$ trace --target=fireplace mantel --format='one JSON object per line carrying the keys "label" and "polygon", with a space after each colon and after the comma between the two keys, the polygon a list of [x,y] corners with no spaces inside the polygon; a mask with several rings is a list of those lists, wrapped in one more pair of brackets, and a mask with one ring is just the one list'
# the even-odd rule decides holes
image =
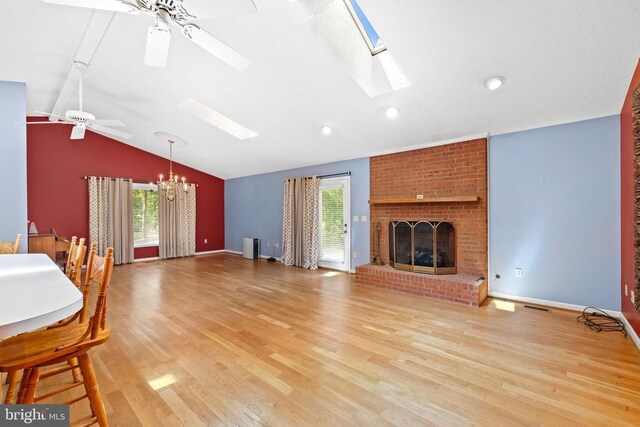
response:
{"label": "fireplace mantel", "polygon": [[399,198],[395,199],[373,199],[369,200],[369,205],[396,204],[408,204],[431,203],[444,203],[467,202],[479,202],[479,196],[444,196],[442,197],[427,197],[420,199]]}

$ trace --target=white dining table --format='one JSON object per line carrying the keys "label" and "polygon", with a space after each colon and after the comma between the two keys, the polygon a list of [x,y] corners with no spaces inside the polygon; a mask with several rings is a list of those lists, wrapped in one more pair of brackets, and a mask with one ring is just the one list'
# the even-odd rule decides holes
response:
{"label": "white dining table", "polygon": [[82,307],[82,294],[53,261],[46,254],[16,254],[14,255],[0,255],[0,340],[21,333],[35,330],[59,321],[79,311]]}

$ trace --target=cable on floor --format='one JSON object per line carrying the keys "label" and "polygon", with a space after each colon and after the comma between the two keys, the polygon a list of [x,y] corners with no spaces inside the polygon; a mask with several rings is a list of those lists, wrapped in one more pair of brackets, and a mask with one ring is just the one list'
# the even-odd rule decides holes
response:
{"label": "cable on floor", "polygon": [[587,307],[583,310],[582,314],[577,317],[577,321],[584,324],[596,332],[610,332],[621,331],[626,338],[628,335],[624,323],[619,319],[612,316],[600,309],[593,307]]}

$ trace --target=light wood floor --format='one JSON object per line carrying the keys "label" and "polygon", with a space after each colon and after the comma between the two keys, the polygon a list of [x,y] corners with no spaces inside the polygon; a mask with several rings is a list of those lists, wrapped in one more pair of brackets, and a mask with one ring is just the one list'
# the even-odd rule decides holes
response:
{"label": "light wood floor", "polygon": [[[604,425],[609,426],[640,425],[640,354],[630,340],[617,333],[596,333],[575,322],[576,313],[557,310],[547,313],[525,309],[519,304],[498,308],[495,301],[476,309],[388,291],[356,287],[353,276],[324,270],[313,272],[260,261],[249,261],[235,255],[222,254],[177,260],[134,264],[115,268],[109,299],[109,321],[112,331],[111,341],[91,353],[112,426],[287,425],[447,425]],[[154,391],[149,382],[155,379],[166,386]]]}

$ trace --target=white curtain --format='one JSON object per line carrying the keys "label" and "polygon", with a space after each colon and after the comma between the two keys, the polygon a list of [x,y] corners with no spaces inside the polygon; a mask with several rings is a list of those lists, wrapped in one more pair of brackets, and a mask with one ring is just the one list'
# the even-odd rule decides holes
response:
{"label": "white curtain", "polygon": [[98,243],[98,254],[104,257],[107,247],[114,247],[114,264],[121,264],[133,262],[134,256],[132,197],[132,183],[131,179],[96,177],[89,177],[88,187],[89,191],[89,241]]}
{"label": "white curtain", "polygon": [[284,186],[283,221],[282,260],[284,265],[294,265],[314,270],[318,268],[319,248],[319,191],[320,179],[316,176],[295,178],[285,181]]}
{"label": "white curtain", "polygon": [[195,229],[196,221],[196,186],[190,183],[186,193],[179,188],[174,201],[168,201],[166,197],[166,190],[159,189],[158,193],[159,217],[159,254],[160,258],[169,258],[190,256],[195,254],[196,233]]}

